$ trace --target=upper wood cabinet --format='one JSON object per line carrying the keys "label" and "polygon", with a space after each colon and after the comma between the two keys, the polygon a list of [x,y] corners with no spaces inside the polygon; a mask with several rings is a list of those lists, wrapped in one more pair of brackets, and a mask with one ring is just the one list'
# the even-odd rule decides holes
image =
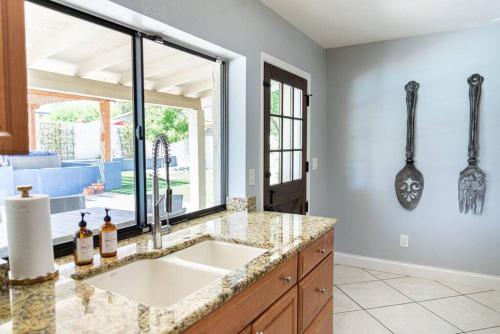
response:
{"label": "upper wood cabinet", "polygon": [[24,11],[24,0],[1,0],[0,3],[0,154],[26,154],[29,150],[28,120],[27,99],[27,80],[25,38]]}

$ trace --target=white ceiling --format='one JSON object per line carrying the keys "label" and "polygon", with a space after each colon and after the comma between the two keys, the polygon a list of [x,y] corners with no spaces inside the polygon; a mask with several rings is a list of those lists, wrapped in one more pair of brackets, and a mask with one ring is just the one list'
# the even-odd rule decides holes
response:
{"label": "white ceiling", "polygon": [[260,0],[267,6],[324,47],[330,48],[421,35],[447,31],[466,29],[491,24],[493,19],[500,17],[500,0]]}

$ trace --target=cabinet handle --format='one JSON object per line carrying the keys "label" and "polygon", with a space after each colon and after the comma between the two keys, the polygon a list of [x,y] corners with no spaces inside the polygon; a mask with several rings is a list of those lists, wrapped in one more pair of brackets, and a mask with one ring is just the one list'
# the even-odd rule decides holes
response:
{"label": "cabinet handle", "polygon": [[325,255],[326,250],[325,249],[322,249],[318,250],[319,253],[323,255],[324,253]]}
{"label": "cabinet handle", "polygon": [[282,279],[288,284],[290,284],[292,280],[292,277],[290,276],[286,276]]}
{"label": "cabinet handle", "polygon": [[323,294],[326,293],[326,289],[324,288],[318,288],[316,291]]}
{"label": "cabinet handle", "polygon": [[256,334],[264,334],[264,332],[262,331],[257,331]]}

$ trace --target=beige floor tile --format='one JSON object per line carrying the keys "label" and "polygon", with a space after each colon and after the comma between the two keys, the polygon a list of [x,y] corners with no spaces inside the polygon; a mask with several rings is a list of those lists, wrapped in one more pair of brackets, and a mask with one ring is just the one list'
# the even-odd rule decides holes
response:
{"label": "beige floor tile", "polygon": [[482,330],[472,332],[468,332],[468,333],[473,334],[500,334],[500,327],[495,327],[497,328],[493,328]]}
{"label": "beige floor tile", "polygon": [[401,275],[393,273],[383,272],[372,270],[366,269],[368,272],[377,278],[382,280],[395,278],[404,277],[404,275]]}
{"label": "beige floor tile", "polygon": [[500,326],[500,314],[464,296],[454,297],[423,302],[420,303],[420,304],[457,327],[465,331],[469,331],[483,329],[498,326]]}
{"label": "beige floor tile", "polygon": [[395,334],[450,334],[461,333],[462,331],[446,322],[416,303],[410,304],[402,305],[379,308],[368,310],[368,312],[381,322]]}
{"label": "beige floor tile", "polygon": [[371,282],[357,283],[338,286],[342,291],[350,297],[358,304],[364,308],[371,308],[394,305],[413,302],[410,299],[384,283],[380,281],[373,281]]}
{"label": "beige floor tile", "polygon": [[439,283],[434,281],[417,278],[409,277],[400,278],[387,280],[385,282],[393,287],[405,295],[416,301],[421,301],[455,296],[459,295],[459,293]]}
{"label": "beige floor tile", "polygon": [[351,267],[342,265],[335,265],[334,270],[334,283],[337,284],[355,283],[360,282],[373,281],[378,279],[366,271],[360,268]]}
{"label": "beige floor tile", "polygon": [[491,292],[486,292],[475,294],[469,295],[469,297],[497,311],[498,312],[500,312],[500,291],[489,291]]}
{"label": "beige floor tile", "polygon": [[468,294],[473,293],[484,292],[492,290],[492,289],[476,285],[465,284],[457,282],[443,281],[442,284],[449,287],[454,290],[459,292],[462,294]]}
{"label": "beige floor tile", "polygon": [[362,310],[362,311],[349,312],[345,313],[335,314],[334,317],[334,333],[337,334],[390,334],[390,332],[371,316],[367,312]]}
{"label": "beige floor tile", "polygon": [[334,313],[348,312],[352,311],[361,310],[361,308],[341,291],[336,287],[334,287]]}

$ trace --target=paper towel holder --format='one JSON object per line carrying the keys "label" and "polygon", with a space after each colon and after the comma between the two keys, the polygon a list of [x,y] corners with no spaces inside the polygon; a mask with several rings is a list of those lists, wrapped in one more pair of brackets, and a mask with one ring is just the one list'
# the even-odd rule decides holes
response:
{"label": "paper towel holder", "polygon": [[[43,282],[50,280],[56,279],[59,275],[59,271],[56,265],[54,265],[54,270],[46,274],[35,277],[21,278],[19,279],[12,277],[11,272],[9,272],[9,285],[30,285]],[[29,192],[33,187],[30,185],[20,185],[15,188],[21,192],[20,197],[23,198],[29,198],[30,196]]]}
{"label": "paper towel holder", "polygon": [[20,185],[16,187],[17,190],[21,192],[21,197],[23,198],[30,197],[29,191],[33,189],[34,188],[30,185]]}
{"label": "paper towel holder", "polygon": [[51,272],[37,277],[30,278],[16,279],[11,277],[10,272],[9,273],[9,284],[18,286],[21,285],[30,285],[38,283],[40,283],[58,278],[59,274],[59,271],[56,265],[54,271]]}

